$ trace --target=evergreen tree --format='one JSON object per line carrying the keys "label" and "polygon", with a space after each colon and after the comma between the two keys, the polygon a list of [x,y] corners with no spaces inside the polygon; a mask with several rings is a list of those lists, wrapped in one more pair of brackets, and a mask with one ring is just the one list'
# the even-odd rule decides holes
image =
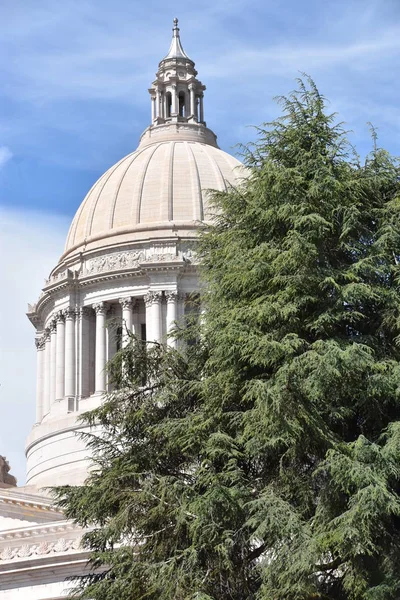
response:
{"label": "evergreen tree", "polygon": [[400,597],[400,308],[399,287],[400,233],[399,164],[388,153],[375,146],[363,164],[346,140],[346,133],[325,110],[325,103],[311,79],[302,79],[298,91],[281,100],[284,116],[260,129],[258,142],[244,154],[249,176],[239,188],[213,194],[216,213],[213,226],[206,229],[199,242],[202,276],[206,291],[202,299],[205,316],[180,330],[179,337],[198,341],[178,351],[133,340],[109,366],[116,386],[99,408],[84,416],[83,423],[103,426],[103,437],[86,436],[95,456],[95,468],[84,486],[58,488],[56,495],[67,516],[92,529],[85,536],[85,546],[92,551],[93,573],[79,581],[77,596],[97,600],[323,600],[393,600]]}

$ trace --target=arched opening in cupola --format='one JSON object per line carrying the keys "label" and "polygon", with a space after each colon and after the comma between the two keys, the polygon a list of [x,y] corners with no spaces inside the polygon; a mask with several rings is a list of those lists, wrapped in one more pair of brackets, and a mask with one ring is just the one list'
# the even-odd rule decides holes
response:
{"label": "arched opening in cupola", "polygon": [[171,116],[172,98],[171,92],[167,92],[166,95],[166,118],[170,118]]}
{"label": "arched opening in cupola", "polygon": [[185,117],[186,115],[186,104],[185,100],[186,100],[185,96],[185,92],[181,91],[178,96],[179,106],[179,116],[181,117]]}

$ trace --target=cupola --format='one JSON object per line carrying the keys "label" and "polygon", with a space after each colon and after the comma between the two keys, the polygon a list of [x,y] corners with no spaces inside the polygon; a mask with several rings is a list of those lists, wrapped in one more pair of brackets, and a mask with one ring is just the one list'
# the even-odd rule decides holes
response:
{"label": "cupola", "polygon": [[156,74],[156,79],[149,90],[152,104],[152,121],[154,125],[168,122],[193,123],[200,123],[205,125],[204,116],[203,93],[206,88],[197,78],[197,73],[194,62],[190,59],[184,50],[181,43],[177,17],[174,21],[172,42],[168,54],[160,61],[158,70]]}

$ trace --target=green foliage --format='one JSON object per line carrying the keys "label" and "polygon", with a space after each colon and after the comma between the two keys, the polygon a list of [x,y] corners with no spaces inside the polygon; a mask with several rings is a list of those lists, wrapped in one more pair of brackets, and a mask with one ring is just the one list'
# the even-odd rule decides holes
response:
{"label": "green foliage", "polygon": [[[84,486],[57,488],[57,497],[67,516],[90,528],[84,543],[92,551],[94,572],[78,584],[77,597],[98,600],[324,600],[393,600],[400,597],[400,445],[399,164],[376,144],[363,165],[347,141],[345,132],[325,110],[325,103],[311,79],[299,80],[299,90],[280,100],[284,117],[259,129],[259,141],[244,153],[249,176],[239,188],[214,194],[215,221],[200,238],[205,315],[177,332],[183,352],[134,340],[118,354],[110,368],[116,387],[100,408],[84,416],[84,423],[103,426],[103,437],[88,436],[96,467]],[[184,343],[197,338],[197,345]]]}

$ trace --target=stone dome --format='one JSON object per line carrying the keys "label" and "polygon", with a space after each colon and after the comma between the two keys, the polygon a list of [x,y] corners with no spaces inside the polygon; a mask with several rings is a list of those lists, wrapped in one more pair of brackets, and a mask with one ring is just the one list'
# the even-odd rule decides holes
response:
{"label": "stone dome", "polygon": [[[69,230],[64,256],[90,248],[109,246],[122,241],[128,235],[130,240],[146,238],[151,230],[163,231],[171,236],[171,230],[192,230],[201,222],[207,219],[207,197],[209,189],[224,190],[230,185],[237,183],[242,165],[238,160],[217,147],[214,140],[196,141],[190,131],[184,132],[177,128],[176,137],[169,127],[165,134],[168,138],[155,141],[145,132],[144,138],[136,151],[126,156],[105,172],[93,186],[79,208]],[[211,131],[204,128],[203,134]]]}

